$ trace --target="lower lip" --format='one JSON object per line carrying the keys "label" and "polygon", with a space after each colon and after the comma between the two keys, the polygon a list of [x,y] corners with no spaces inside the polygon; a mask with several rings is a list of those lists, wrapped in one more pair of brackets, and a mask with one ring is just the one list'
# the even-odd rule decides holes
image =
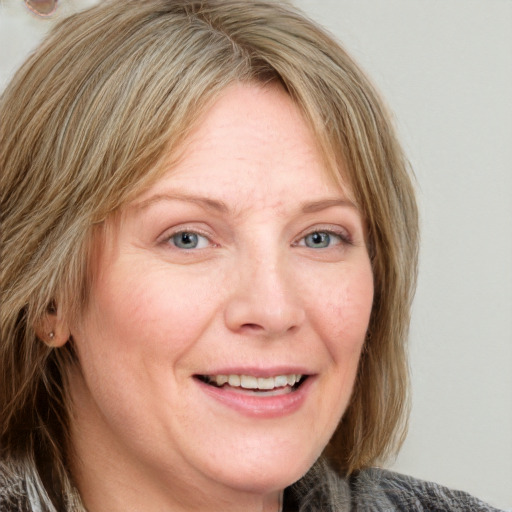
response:
{"label": "lower lip", "polygon": [[206,394],[224,405],[238,412],[250,417],[267,418],[275,418],[285,416],[291,414],[301,408],[305,401],[310,391],[314,378],[310,375],[300,386],[298,389],[282,395],[272,396],[259,396],[251,394],[245,394],[228,387],[219,388],[205,383],[196,379],[197,383]]}

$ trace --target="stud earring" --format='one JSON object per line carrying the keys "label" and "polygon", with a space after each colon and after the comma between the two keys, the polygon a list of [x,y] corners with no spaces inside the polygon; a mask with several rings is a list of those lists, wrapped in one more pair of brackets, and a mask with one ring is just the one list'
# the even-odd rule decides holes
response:
{"label": "stud earring", "polygon": [[55,336],[53,331],[51,331],[48,335],[48,336],[51,342],[52,340],[53,342],[54,336]]}

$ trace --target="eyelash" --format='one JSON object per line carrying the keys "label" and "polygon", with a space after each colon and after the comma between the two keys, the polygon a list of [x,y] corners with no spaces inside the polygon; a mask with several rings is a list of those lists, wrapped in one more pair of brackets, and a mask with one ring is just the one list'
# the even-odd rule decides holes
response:
{"label": "eyelash", "polygon": [[345,230],[328,228],[323,229],[321,228],[317,228],[304,234],[294,245],[297,246],[305,246],[311,248],[313,248],[306,245],[306,241],[307,237],[317,234],[324,235],[331,237],[336,237],[340,242],[326,247],[318,247],[314,249],[328,249],[340,245],[353,245],[353,242],[350,236]]}
{"label": "eyelash", "polygon": [[[308,232],[301,236],[297,241],[292,244],[293,247],[302,246],[314,249],[326,249],[340,245],[353,245],[353,242],[350,236],[345,230],[331,229],[326,228],[326,229],[319,228]],[[165,236],[161,243],[165,244],[172,244],[176,249],[186,251],[199,250],[207,247],[194,247],[190,248],[180,247],[173,243],[174,238],[180,235],[191,235],[205,239],[210,244],[212,244],[210,237],[200,231],[193,229],[181,229]],[[336,237],[340,242],[333,245],[330,244],[326,247],[309,247],[306,242],[307,237],[315,234],[326,235],[329,237]]]}
{"label": "eyelash", "polygon": [[[208,243],[209,246],[212,242],[209,236],[201,232],[196,229],[181,229],[171,233],[165,236],[161,243],[166,244],[172,244],[175,248],[179,250],[188,251],[197,249],[196,247],[190,248],[185,248],[177,246],[173,241],[174,238],[180,235],[193,235],[205,239]],[[199,247],[200,250],[206,247]]]}

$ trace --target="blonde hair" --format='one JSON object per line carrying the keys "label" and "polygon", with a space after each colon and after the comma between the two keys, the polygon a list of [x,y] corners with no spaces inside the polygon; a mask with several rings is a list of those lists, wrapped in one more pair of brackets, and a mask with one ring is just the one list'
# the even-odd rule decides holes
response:
{"label": "blonde hair", "polygon": [[[0,448],[3,459],[27,459],[37,471],[52,501],[58,506],[60,492],[69,488],[65,451],[68,420],[63,367],[75,361],[71,342],[61,349],[51,349],[37,339],[34,328],[55,301],[67,316],[79,315],[88,299],[89,253],[95,227],[158,176],[163,156],[172,154],[213,99],[234,81],[280,82],[303,112],[319,142],[335,178],[348,183],[366,219],[375,283],[374,306],[352,400],[326,452],[340,473],[347,474],[382,460],[399,447],[406,425],[408,380],[406,342],[417,263],[417,211],[407,162],[395,136],[390,116],[367,78],[333,38],[287,4],[268,1],[218,0],[131,0],[105,2],[61,22],[16,75],[1,98],[0,164],[3,184],[1,194],[2,236],[0,383]],[[338,175],[343,163],[348,175]]]}

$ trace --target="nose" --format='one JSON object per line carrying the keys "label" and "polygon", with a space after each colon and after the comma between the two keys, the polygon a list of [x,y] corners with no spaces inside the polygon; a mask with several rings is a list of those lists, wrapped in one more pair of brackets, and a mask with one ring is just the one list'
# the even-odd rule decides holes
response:
{"label": "nose", "polygon": [[268,254],[259,258],[253,257],[238,266],[236,274],[236,282],[229,297],[225,310],[225,323],[232,332],[270,337],[277,337],[297,330],[304,321],[305,313],[296,282],[293,277],[293,273],[289,266]]}

